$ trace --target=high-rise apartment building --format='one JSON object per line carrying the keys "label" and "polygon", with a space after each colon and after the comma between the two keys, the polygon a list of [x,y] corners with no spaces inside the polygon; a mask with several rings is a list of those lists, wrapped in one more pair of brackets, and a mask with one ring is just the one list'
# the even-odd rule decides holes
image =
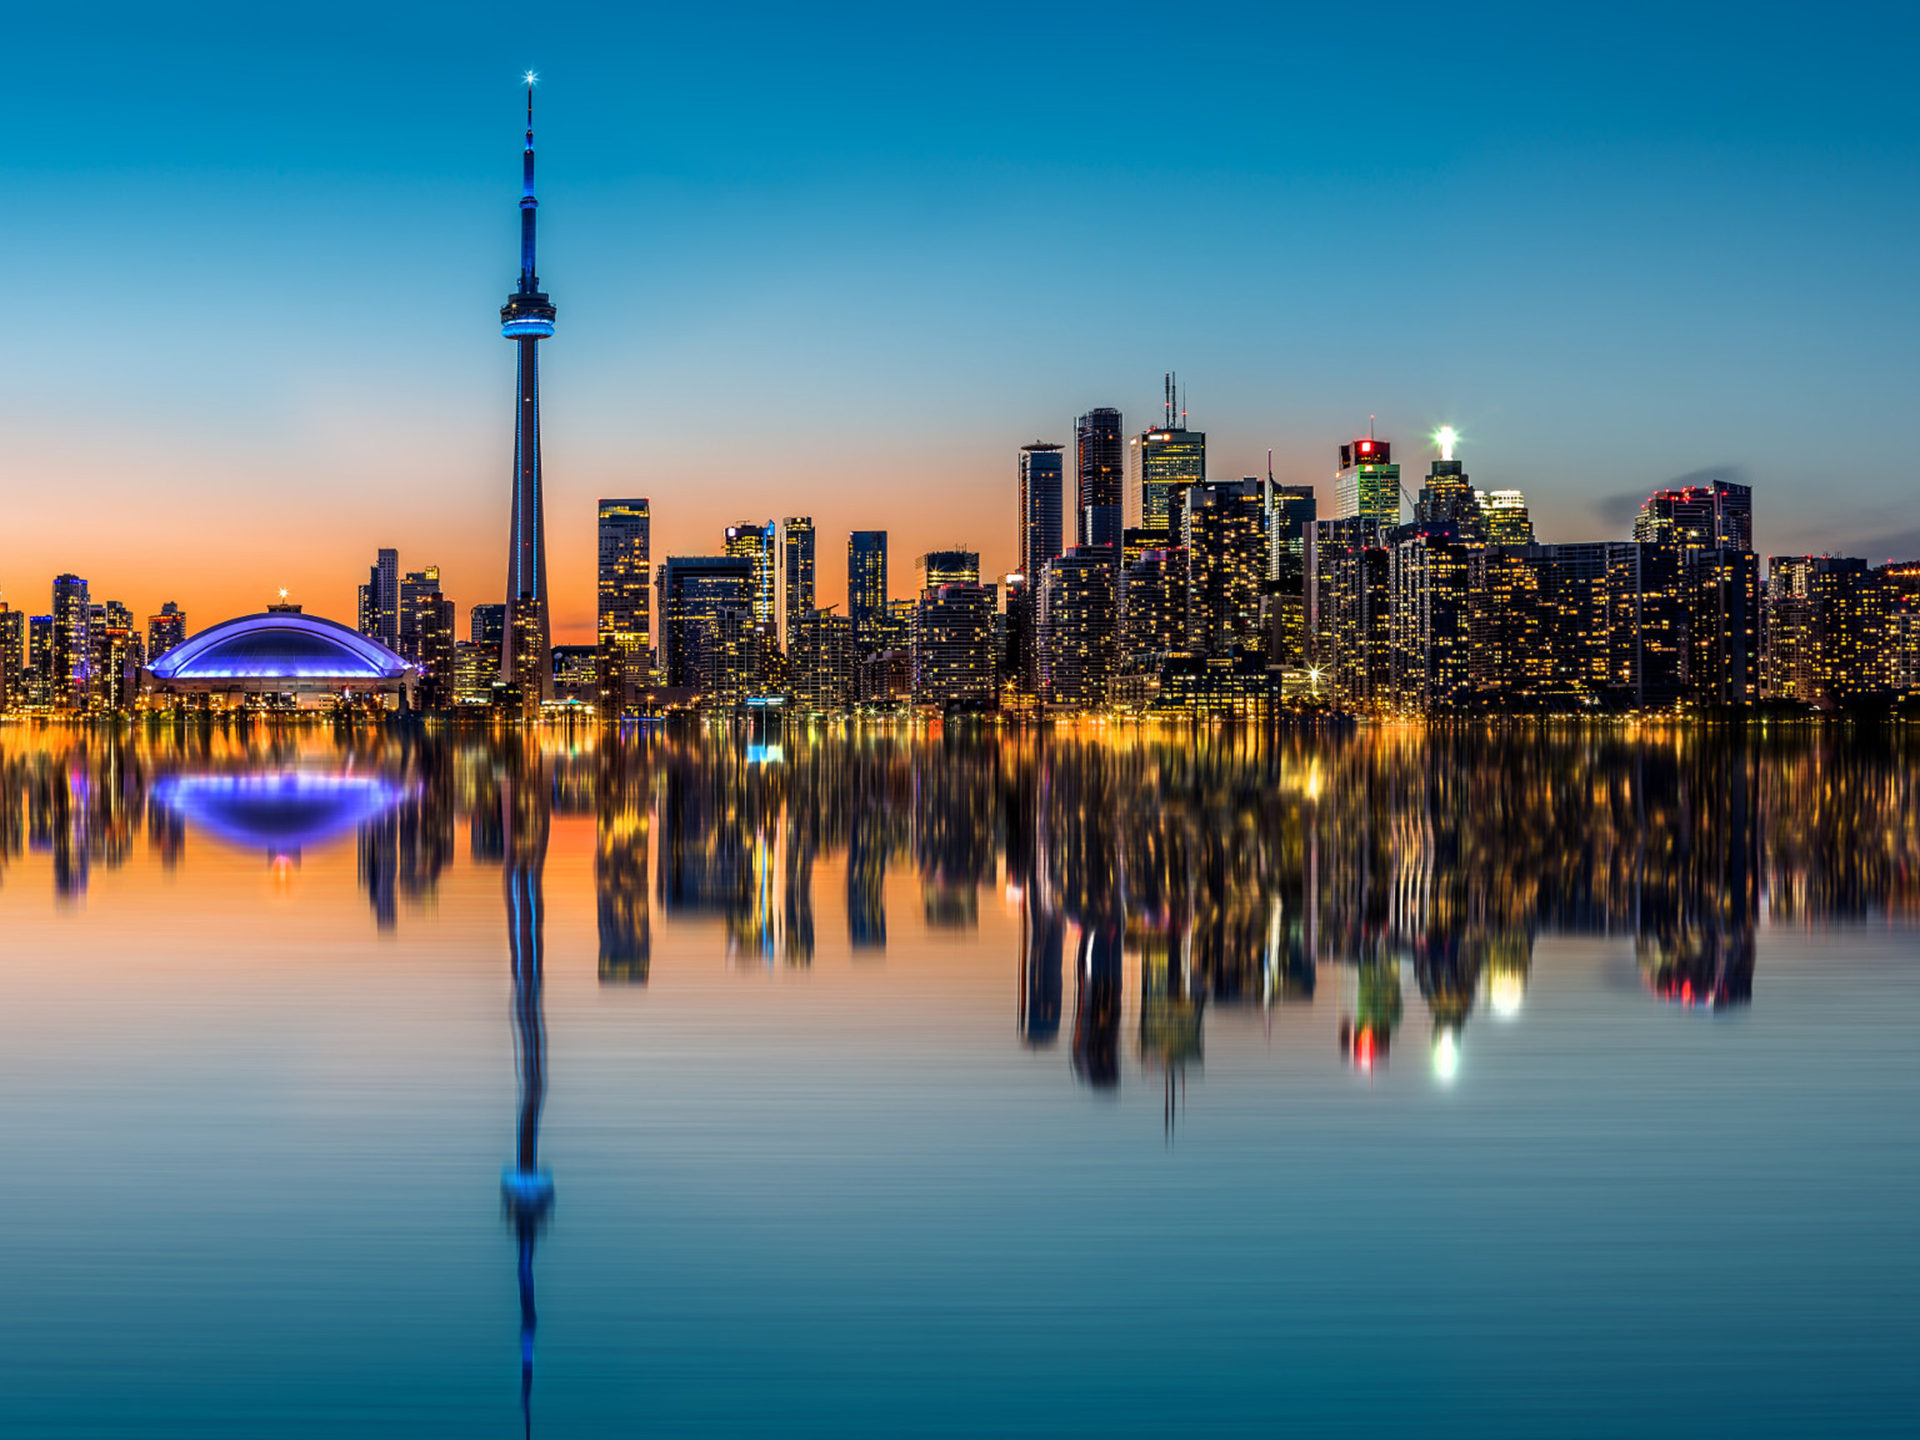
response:
{"label": "high-rise apartment building", "polygon": [[1018,553],[1022,574],[1035,575],[1063,549],[1062,495],[1064,482],[1062,446],[1038,440],[1021,448],[1018,467],[1019,509]]}
{"label": "high-rise apartment building", "polygon": [[883,643],[888,615],[887,531],[883,530],[850,531],[847,552],[847,594],[848,616],[853,628],[853,641],[858,654],[870,653]]}
{"label": "high-rise apartment building", "polygon": [[149,617],[147,636],[147,664],[151,664],[187,638],[187,618],[175,601],[166,601],[158,613]]}
{"label": "high-rise apartment building", "polygon": [[[394,647],[401,656],[417,666],[422,662],[421,645],[422,614],[428,607],[441,599],[439,566],[430,566],[420,571],[408,572],[400,577],[398,591],[398,643]],[[450,626],[446,643],[451,644]]]}
{"label": "high-rise apartment building", "polygon": [[6,602],[0,600],[0,711],[18,708],[26,703],[27,687],[27,658],[28,638],[25,612],[11,609]]}
{"label": "high-rise apartment building", "polygon": [[452,601],[439,592],[436,584],[435,588],[417,595],[411,607],[413,628],[412,640],[419,677],[418,697],[422,708],[429,710],[449,710],[458,700],[458,678],[456,672],[456,641],[457,611]]}
{"label": "high-rise apartment building", "polygon": [[652,666],[651,609],[650,502],[644,497],[598,501],[597,632],[600,704],[612,714],[631,712],[639,702],[640,693],[649,683]]}
{"label": "high-rise apartment building", "polygon": [[1105,704],[1108,679],[1112,673],[1116,635],[1114,589],[1110,555],[1103,549],[1076,547],[1049,561],[1043,571],[1038,616],[1041,702],[1049,706],[1092,709]]}
{"label": "high-rise apartment building", "polygon": [[1236,482],[1205,483],[1187,488],[1182,495],[1181,538],[1188,564],[1187,649],[1198,655],[1226,655],[1237,649],[1266,651],[1261,625],[1263,592],[1269,557],[1262,482],[1251,478]]}
{"label": "high-rise apartment building", "polygon": [[93,653],[92,669],[96,706],[110,712],[130,712],[135,706],[138,690],[138,673],[143,662],[144,648],[130,608],[118,600],[92,605],[90,637]]}
{"label": "high-rise apartment building", "polygon": [[995,707],[997,693],[993,633],[993,593],[977,583],[977,556],[974,561],[975,581],[953,580],[936,586],[929,583],[916,604],[911,637],[912,689],[914,703],[948,709],[989,710]]}
{"label": "high-rise apartment building", "polygon": [[1761,698],[1763,600],[1759,558],[1751,549],[1726,548],[1685,551],[1685,586],[1687,606],[1687,683],[1689,695],[1698,704],[1719,708],[1751,706]]}
{"label": "high-rise apartment building", "polygon": [[1086,412],[1076,420],[1075,440],[1077,487],[1073,526],[1076,544],[1118,546],[1123,514],[1126,446],[1121,411],[1103,406]]}
{"label": "high-rise apartment building", "polygon": [[816,606],[815,560],[816,552],[816,532],[811,516],[788,516],[780,522],[777,554],[776,609],[780,624],[779,643],[784,652],[792,647],[792,628],[797,620],[813,611]]}
{"label": "high-rise apartment building", "polygon": [[1682,550],[1752,550],[1752,488],[1716,480],[1706,485],[1657,490],[1647,499],[1634,522],[1633,539],[1639,543],[1669,543]]}
{"label": "high-rise apartment building", "polygon": [[1484,545],[1453,523],[1443,522],[1412,526],[1391,538],[1389,551],[1391,700],[1397,708],[1415,713],[1469,707],[1476,699],[1477,618],[1484,591]]}
{"label": "high-rise apartment building", "polygon": [[790,625],[787,656],[791,695],[796,708],[810,712],[830,714],[844,711],[854,704],[854,660],[851,622],[844,616],[834,614],[828,609],[814,609],[796,617]]}
{"label": "high-rise apartment building", "polygon": [[1400,524],[1402,496],[1399,466],[1391,460],[1391,443],[1369,436],[1341,445],[1340,465],[1335,478],[1335,519],[1366,519],[1386,528]]}
{"label": "high-rise apartment building", "polygon": [[1315,667],[1320,673],[1320,695],[1356,709],[1384,709],[1391,700],[1391,557],[1383,525],[1375,518],[1352,516],[1314,522],[1307,569],[1309,587],[1308,606]]}
{"label": "high-rise apartment building", "polygon": [[[1128,546],[1119,584],[1119,638],[1117,664],[1124,670],[1155,671],[1167,655],[1184,651],[1187,644],[1187,604],[1188,560],[1183,547],[1164,544],[1147,549]],[[1164,531],[1143,532],[1164,540]]]}
{"label": "high-rise apartment building", "polygon": [[1886,644],[1887,598],[1882,576],[1857,557],[1775,556],[1768,563],[1763,673],[1767,697],[1832,708],[1890,688],[1891,676]]}
{"label": "high-rise apartment building", "polygon": [[755,624],[768,627],[768,634],[776,630],[776,528],[771,520],[763,524],[744,521],[725,528],[723,554],[730,557],[749,559],[753,566],[752,599],[752,616]]}
{"label": "high-rise apartment building", "polygon": [[49,686],[51,703],[65,711],[84,712],[93,700],[92,610],[86,579],[70,574],[55,577],[52,592],[52,620]]}
{"label": "high-rise apartment building", "polygon": [[377,551],[376,563],[369,569],[367,582],[358,588],[357,625],[359,632],[379,641],[397,652],[400,644],[400,577],[396,549],[382,548]]}

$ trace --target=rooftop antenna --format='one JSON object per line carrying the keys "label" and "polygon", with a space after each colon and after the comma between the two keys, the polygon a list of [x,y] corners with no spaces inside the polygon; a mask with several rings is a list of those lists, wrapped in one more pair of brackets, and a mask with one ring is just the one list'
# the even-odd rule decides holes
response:
{"label": "rooftop antenna", "polygon": [[1181,389],[1181,406],[1180,413],[1182,430],[1186,428],[1188,415],[1184,395],[1184,388]]}
{"label": "rooftop antenna", "polygon": [[1169,371],[1165,375],[1163,381],[1163,392],[1164,428],[1172,429],[1173,398],[1173,372]]}
{"label": "rooftop antenna", "polygon": [[1372,413],[1369,417],[1369,433],[1368,437],[1370,441],[1374,439],[1375,417]]}

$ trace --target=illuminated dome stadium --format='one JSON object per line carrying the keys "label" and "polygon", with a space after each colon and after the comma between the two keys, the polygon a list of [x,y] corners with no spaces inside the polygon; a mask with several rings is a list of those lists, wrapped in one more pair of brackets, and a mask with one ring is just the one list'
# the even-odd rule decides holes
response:
{"label": "illuminated dome stadium", "polygon": [[157,690],[181,691],[330,692],[345,690],[389,690],[405,688],[414,668],[382,644],[340,624],[288,608],[236,618],[206,629],[168,651],[149,668]]}

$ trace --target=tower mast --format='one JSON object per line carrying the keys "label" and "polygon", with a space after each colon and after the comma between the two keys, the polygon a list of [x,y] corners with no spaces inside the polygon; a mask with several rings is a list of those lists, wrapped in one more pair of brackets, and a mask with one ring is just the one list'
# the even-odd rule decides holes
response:
{"label": "tower mast", "polygon": [[518,393],[515,422],[515,452],[506,594],[507,620],[502,641],[501,678],[519,687],[526,712],[532,714],[552,695],[551,648],[539,417],[537,342],[552,335],[556,309],[540,289],[536,261],[536,219],[533,87],[537,77],[530,71],[524,78],[527,89],[527,125],[523,157],[523,191],[521,199],[521,264],[518,285],[500,312],[503,336],[515,342],[518,354]]}

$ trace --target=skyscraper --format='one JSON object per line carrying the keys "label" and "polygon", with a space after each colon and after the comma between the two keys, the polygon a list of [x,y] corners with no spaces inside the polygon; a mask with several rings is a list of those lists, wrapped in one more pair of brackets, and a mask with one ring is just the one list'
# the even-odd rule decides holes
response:
{"label": "skyscraper", "polygon": [[659,569],[661,616],[661,667],[666,685],[693,689],[707,703],[732,704],[744,698],[747,685],[748,638],[751,631],[754,575],[752,560],[742,557],[699,556],[668,558]]}
{"label": "skyscraper", "polygon": [[639,691],[646,686],[651,665],[650,646],[650,501],[644,497],[625,499],[602,499],[598,505],[597,633],[601,704],[613,714],[633,708]]}
{"label": "skyscraper", "polygon": [[[423,613],[433,604],[441,599],[439,567],[430,566],[421,571],[409,572],[400,578],[398,600],[398,645],[390,645],[407,660],[417,665],[422,664],[421,639]],[[451,625],[449,621],[445,643],[450,646],[452,642]]]}
{"label": "skyscraper", "polygon": [[916,569],[921,575],[920,589],[923,593],[952,584],[980,585],[980,565],[978,551],[957,550],[929,551],[916,559]]}
{"label": "skyscraper", "polygon": [[1122,516],[1125,455],[1126,450],[1121,412],[1115,408],[1095,408],[1079,417],[1076,423],[1077,500],[1075,510],[1075,538],[1078,545],[1111,545],[1118,548]]}
{"label": "skyscraper", "polygon": [[1516,488],[1476,493],[1488,544],[1502,546],[1527,546],[1535,543],[1535,534],[1524,494]]}
{"label": "skyscraper", "polygon": [[0,711],[24,704],[26,699],[27,619],[25,612],[10,609],[6,602],[0,600]]}
{"label": "skyscraper", "polygon": [[540,288],[536,265],[536,213],[532,91],[533,78],[527,77],[527,125],[523,158],[523,193],[521,199],[521,269],[517,286],[500,312],[503,336],[515,342],[518,354],[518,392],[516,412],[514,470],[506,594],[510,622],[503,640],[502,673],[522,686],[529,706],[552,696],[551,645],[539,423],[537,343],[554,332],[555,308]]}
{"label": "skyscraper", "polygon": [[1189,486],[1182,495],[1182,539],[1188,561],[1188,649],[1199,655],[1225,655],[1236,649],[1266,651],[1260,627],[1263,584],[1268,568],[1268,541],[1264,526],[1262,484],[1256,479],[1246,479],[1236,483],[1222,482]]}
{"label": "skyscraper", "polygon": [[92,683],[91,606],[86,579],[70,574],[62,574],[53,581],[51,656],[49,688],[51,702],[62,710],[85,711],[90,704]]}
{"label": "skyscraper", "polygon": [[1270,658],[1284,666],[1299,668],[1305,665],[1308,638],[1306,620],[1306,561],[1307,537],[1317,518],[1317,498],[1312,485],[1276,485],[1269,474],[1266,491],[1267,519],[1267,572],[1270,590],[1268,617]]}
{"label": "skyscraper", "polygon": [[857,654],[871,652],[880,642],[887,618],[888,585],[887,564],[887,530],[850,531],[847,554],[847,589],[848,615],[853,627],[853,640]]}
{"label": "skyscraper", "polygon": [[358,588],[357,628],[361,633],[379,641],[397,652],[400,644],[400,581],[396,549],[380,548],[374,565],[370,567],[368,581]]}
{"label": "skyscraper", "polygon": [[779,641],[784,652],[792,650],[794,626],[815,608],[815,564],[816,534],[811,516],[788,516],[781,521],[777,555],[776,610],[780,626]]}
{"label": "skyscraper", "polygon": [[1340,446],[1340,466],[1335,479],[1335,519],[1364,518],[1389,527],[1401,523],[1401,494],[1399,465],[1392,463],[1390,442],[1369,436]]}
{"label": "skyscraper", "polygon": [[187,618],[180,610],[176,602],[168,601],[163,604],[159,613],[150,617],[148,628],[147,663],[150,664],[184,641],[187,635]]}
{"label": "skyscraper", "polygon": [[776,571],[776,531],[772,520],[761,524],[744,521],[725,528],[723,553],[728,556],[749,559],[754,567],[752,608],[754,624],[768,627],[770,633],[776,625],[775,585]]}
{"label": "skyscraper", "polygon": [[1187,429],[1184,408],[1176,416],[1175,378],[1170,371],[1166,377],[1163,426],[1145,431],[1129,443],[1129,464],[1134,468],[1139,505],[1139,527],[1171,531],[1178,527],[1180,493],[1192,485],[1204,483],[1206,476],[1206,433]]}
{"label": "skyscraper", "polygon": [[1752,487],[1717,480],[1708,485],[1656,490],[1644,504],[1634,523],[1633,539],[1643,543],[1668,543],[1684,550],[1752,549]]}
{"label": "skyscraper", "polygon": [[1484,539],[1484,519],[1479,500],[1460,461],[1453,457],[1455,439],[1452,427],[1443,427],[1440,433],[1441,457],[1430,462],[1430,471],[1415,504],[1414,524],[1423,526],[1448,525],[1454,526],[1464,539]]}
{"label": "skyscraper", "polygon": [[1046,705],[1091,710],[1104,704],[1113,664],[1116,638],[1114,586],[1111,557],[1103,550],[1077,547],[1049,561],[1042,573],[1038,615],[1041,696]]}
{"label": "skyscraper", "polygon": [[1062,446],[1038,440],[1021,448],[1018,471],[1019,495],[1019,558],[1023,574],[1037,576],[1048,561],[1063,552],[1062,495],[1064,480]]}

